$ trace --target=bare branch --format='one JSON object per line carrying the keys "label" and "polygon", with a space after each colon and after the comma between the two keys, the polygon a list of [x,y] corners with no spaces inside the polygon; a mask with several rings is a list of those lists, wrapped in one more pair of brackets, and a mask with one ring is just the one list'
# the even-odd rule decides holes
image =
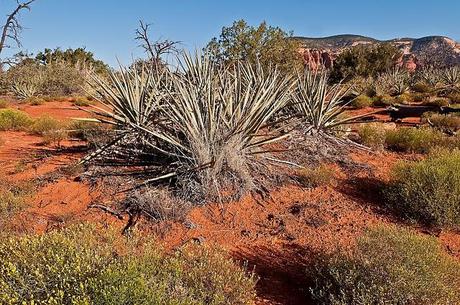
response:
{"label": "bare branch", "polygon": [[163,40],[159,39],[155,41],[151,42],[149,35],[149,28],[151,24],[144,23],[141,19],[139,22],[140,23],[139,28],[136,29],[136,35],[135,40],[140,41],[139,47],[143,48],[153,62],[157,63],[161,61],[161,57],[166,54],[177,53],[178,49],[177,47],[180,43],[179,41]]}
{"label": "bare branch", "polygon": [[26,10],[30,11],[30,6],[35,0],[30,0],[26,2],[21,2],[18,0],[16,0],[17,6],[7,17],[6,21],[2,28],[2,34],[0,40],[0,55],[4,48],[12,47],[6,43],[7,40],[11,40],[19,47],[21,47],[20,34],[23,29],[18,19],[18,15],[22,10]]}

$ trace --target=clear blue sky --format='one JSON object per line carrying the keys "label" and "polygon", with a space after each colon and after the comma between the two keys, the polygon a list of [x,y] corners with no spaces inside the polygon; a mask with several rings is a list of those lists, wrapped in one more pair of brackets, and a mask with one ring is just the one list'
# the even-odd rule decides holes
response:
{"label": "clear blue sky", "polygon": [[[139,19],[153,23],[151,35],[182,41],[185,48],[190,49],[201,48],[214,36],[219,34],[222,26],[229,25],[235,20],[244,19],[254,26],[265,19],[270,25],[277,25],[288,31],[293,30],[295,35],[312,37],[349,33],[365,35],[381,39],[387,39],[397,37],[418,37],[430,35],[444,35],[460,41],[460,0],[334,0],[312,1],[290,0],[163,0],[36,0],[31,12],[24,12],[21,17],[26,29],[23,34],[23,49],[32,52],[49,47],[73,48],[85,46],[99,58],[115,66],[117,57],[123,62],[128,62],[131,58],[142,54],[133,38]],[[13,4],[15,0],[0,0],[0,13],[2,17]]]}

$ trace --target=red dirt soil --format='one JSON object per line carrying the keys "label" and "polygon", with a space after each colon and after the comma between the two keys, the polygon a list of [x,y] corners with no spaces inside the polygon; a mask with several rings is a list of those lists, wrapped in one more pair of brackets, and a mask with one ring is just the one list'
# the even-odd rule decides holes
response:
{"label": "red dirt soil", "polygon": [[[374,188],[378,182],[387,180],[390,168],[398,160],[415,157],[398,155],[393,153],[368,153],[360,151],[349,155],[353,161],[367,166],[367,170],[347,171],[336,168],[336,181],[332,185],[309,189],[288,185],[271,191],[269,201],[247,196],[237,202],[222,204],[210,204],[193,208],[187,217],[186,225],[168,222],[153,225],[143,222],[139,225],[141,229],[154,234],[171,250],[193,241],[216,244],[228,250],[234,258],[248,262],[260,279],[257,285],[257,304],[271,305],[278,304],[313,304],[308,295],[306,271],[309,263],[319,253],[329,252],[339,247],[351,247],[358,236],[368,227],[381,223],[394,223],[405,225],[379,208],[379,198]],[[88,205],[104,201],[106,192],[103,187],[93,188],[73,175],[61,175],[39,187],[31,199],[29,206],[12,221],[12,227],[23,232],[42,232],[82,220],[103,223],[114,223],[120,227],[125,223],[99,210],[88,209]],[[21,132],[0,132],[0,138],[4,141],[0,148],[0,175],[7,179],[14,181],[42,178],[79,159],[83,155],[70,150],[83,143],[66,141],[61,149],[43,146],[40,138]],[[50,102],[40,106],[26,106],[22,108],[32,116],[48,114],[60,119],[87,116],[85,112],[69,108],[71,102]],[[460,234],[446,231],[438,235],[449,253],[460,258]],[[27,164],[18,170],[18,164]]]}

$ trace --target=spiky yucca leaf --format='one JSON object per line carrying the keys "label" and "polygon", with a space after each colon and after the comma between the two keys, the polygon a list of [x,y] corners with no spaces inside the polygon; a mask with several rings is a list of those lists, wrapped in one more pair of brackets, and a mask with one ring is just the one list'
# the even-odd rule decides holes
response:
{"label": "spiky yucca leaf", "polygon": [[328,75],[326,71],[314,72],[307,69],[303,74],[299,74],[297,80],[297,88],[293,91],[292,98],[293,102],[292,105],[295,110],[297,115],[303,122],[307,124],[307,132],[312,131],[318,133],[328,133],[333,132],[335,127],[348,123],[368,115],[367,114],[345,118],[343,116],[347,104],[342,99],[347,93],[349,89],[344,89],[340,83],[332,85],[328,85]]}
{"label": "spiky yucca leaf", "polygon": [[460,67],[456,66],[448,68],[447,68],[441,71],[441,81],[444,88],[445,89],[457,91],[460,89]]}

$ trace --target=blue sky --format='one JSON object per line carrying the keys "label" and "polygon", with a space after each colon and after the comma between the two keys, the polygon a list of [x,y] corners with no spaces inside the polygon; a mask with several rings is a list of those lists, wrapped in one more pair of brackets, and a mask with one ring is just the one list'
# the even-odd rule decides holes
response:
{"label": "blue sky", "polygon": [[[139,18],[152,24],[152,37],[161,37],[182,41],[184,48],[190,49],[201,48],[214,36],[219,34],[222,26],[229,25],[235,20],[244,19],[254,26],[264,20],[271,25],[277,25],[288,31],[293,30],[295,35],[316,37],[348,33],[365,35],[381,39],[387,39],[397,37],[418,37],[430,35],[444,35],[460,41],[460,1],[456,0],[326,0],[320,1],[282,0],[276,1],[246,0],[170,0],[166,1],[154,0],[36,0],[31,12],[24,12],[21,17],[24,25],[27,29],[23,32],[23,49],[33,53],[48,47],[74,48],[84,46],[98,57],[115,66],[117,58],[126,63],[132,58],[143,54],[133,39]],[[0,0],[0,15],[4,16],[9,8],[14,4],[14,0]]]}

